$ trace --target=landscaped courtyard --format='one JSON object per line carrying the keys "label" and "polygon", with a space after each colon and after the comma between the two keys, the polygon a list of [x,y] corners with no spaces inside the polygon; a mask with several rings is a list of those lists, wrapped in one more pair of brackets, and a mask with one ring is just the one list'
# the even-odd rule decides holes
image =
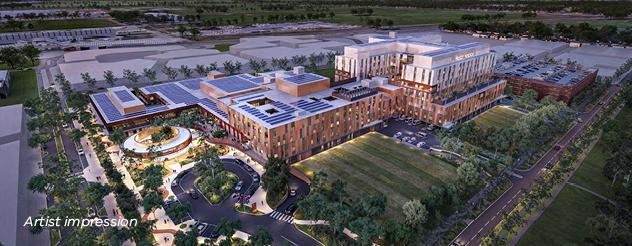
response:
{"label": "landscaped courtyard", "polygon": [[0,106],[4,106],[24,103],[27,100],[31,98],[37,97],[38,93],[35,71],[30,70],[28,71],[14,71],[10,73],[11,78],[10,82],[10,86],[9,97],[5,99],[0,99]]}
{"label": "landscaped courtyard", "polygon": [[490,127],[505,128],[511,127],[517,120],[525,114],[525,113],[516,110],[506,106],[498,106],[491,109],[480,115],[473,120],[479,127],[486,128]]}
{"label": "landscaped courtyard", "polygon": [[378,133],[369,133],[296,164],[295,167],[302,171],[309,177],[320,171],[326,172],[328,180],[332,181],[339,179],[347,183],[347,191],[353,200],[372,193],[381,192],[388,198],[386,216],[399,216],[402,205],[409,200],[422,198],[432,185],[440,185],[457,178],[456,167],[443,160],[425,153]]}

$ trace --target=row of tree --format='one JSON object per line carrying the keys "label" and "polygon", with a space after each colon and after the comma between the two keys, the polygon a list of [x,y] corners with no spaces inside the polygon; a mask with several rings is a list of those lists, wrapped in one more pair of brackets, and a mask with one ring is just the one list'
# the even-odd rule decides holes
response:
{"label": "row of tree", "polygon": [[621,31],[615,25],[604,25],[600,27],[593,26],[588,23],[583,23],[567,25],[563,23],[559,23],[555,25],[548,25],[538,21],[515,22],[511,23],[507,22],[472,22],[458,23],[451,21],[441,25],[442,29],[454,31],[489,32],[517,35],[528,35],[539,39],[552,40],[590,42],[619,43],[632,44],[632,27]]}
{"label": "row of tree", "polygon": [[20,67],[34,66],[41,52],[40,50],[32,45],[26,45],[19,48],[13,46],[9,46],[0,48],[0,63],[5,63],[12,69]]}

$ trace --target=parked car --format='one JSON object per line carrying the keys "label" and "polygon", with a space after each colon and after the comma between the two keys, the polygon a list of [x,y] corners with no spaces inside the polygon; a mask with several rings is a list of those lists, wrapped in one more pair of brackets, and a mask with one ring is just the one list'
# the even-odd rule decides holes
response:
{"label": "parked car", "polygon": [[296,189],[290,189],[290,191],[289,195],[292,197],[296,196]]}
{"label": "parked car", "polygon": [[212,224],[211,223],[208,227],[208,228],[210,231],[211,232],[209,236],[208,237],[212,239],[217,239],[220,235],[217,229],[217,226]]}
{"label": "parked car", "polygon": [[192,199],[197,199],[199,198],[199,194],[196,192],[198,191],[192,190],[189,192],[189,196],[190,195]]}
{"label": "parked car", "polygon": [[554,148],[554,150],[559,151],[561,148],[561,146],[557,145],[555,145]]}
{"label": "parked car", "polygon": [[553,163],[552,160],[549,160],[549,161],[545,166],[546,169],[550,169],[553,167]]}
{"label": "parked car", "polygon": [[255,182],[256,183],[260,181],[259,176],[258,174],[254,174],[253,176],[252,174],[253,182]]}
{"label": "parked car", "polygon": [[240,182],[239,180],[235,187],[235,191],[240,191],[242,189],[243,185],[243,181],[240,180]]}
{"label": "parked car", "polygon": [[401,140],[401,141],[406,142],[408,142],[409,138],[410,137],[403,137]]}
{"label": "parked car", "polygon": [[177,187],[178,185],[178,179],[174,179],[171,183],[171,187]]}
{"label": "parked car", "polygon": [[419,148],[422,148],[426,143],[422,141],[423,142],[418,142],[416,146]]}
{"label": "parked car", "polygon": [[297,210],[298,206],[295,204],[294,203],[290,204],[285,210],[284,213],[288,215],[293,215],[296,210]]}
{"label": "parked car", "polygon": [[251,172],[255,171],[250,167],[250,166],[246,164],[244,167],[246,171]]}
{"label": "parked car", "polygon": [[397,132],[394,136],[395,138],[399,138],[402,134],[401,132]]}
{"label": "parked car", "polygon": [[85,155],[84,151],[83,151],[82,147],[78,147],[80,148],[77,148],[77,151],[78,155]]}
{"label": "parked car", "polygon": [[423,138],[427,137],[427,133],[420,131],[416,133],[416,136]]}

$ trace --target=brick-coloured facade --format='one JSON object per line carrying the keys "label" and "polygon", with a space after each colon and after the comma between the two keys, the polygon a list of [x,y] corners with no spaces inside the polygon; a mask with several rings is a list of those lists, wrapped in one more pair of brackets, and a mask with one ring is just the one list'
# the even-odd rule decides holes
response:
{"label": "brick-coloured facade", "polygon": [[546,96],[552,96],[555,100],[570,103],[574,97],[594,82],[599,71],[595,69],[588,75],[582,78],[578,81],[574,83],[566,85],[556,83],[543,80],[527,78],[515,76],[511,76],[499,74],[498,78],[507,80],[507,84],[512,87],[512,93],[516,95],[522,95],[527,90],[532,89],[538,92],[538,100]]}

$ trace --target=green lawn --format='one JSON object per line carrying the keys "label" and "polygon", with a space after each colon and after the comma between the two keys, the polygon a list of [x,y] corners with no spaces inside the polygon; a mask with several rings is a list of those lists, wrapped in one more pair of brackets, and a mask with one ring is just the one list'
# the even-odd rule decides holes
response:
{"label": "green lawn", "polygon": [[0,99],[0,106],[4,106],[24,103],[27,99],[37,97],[38,95],[38,91],[35,70],[30,70],[28,71],[14,71],[10,72],[10,86],[9,97],[6,99]]}
{"label": "green lawn", "polygon": [[474,119],[474,122],[479,126],[484,128],[491,127],[507,128],[512,126],[518,119],[524,115],[524,113],[510,108],[506,106],[497,106],[485,112]]}
{"label": "green lawn", "polygon": [[588,229],[585,222],[589,218],[598,214],[594,204],[601,199],[589,193],[567,184],[556,199],[545,211],[542,215],[527,231],[519,241],[517,245],[522,246],[559,245],[578,245],[585,244],[583,241]]}
{"label": "green lawn", "polygon": [[319,68],[321,69],[317,69],[311,72],[318,74],[322,76],[328,77],[333,83],[334,79],[334,68]]}
{"label": "green lawn", "polygon": [[[610,180],[602,174],[602,170],[607,160],[607,155],[604,151],[608,147],[600,140],[591,151],[575,174],[571,179],[571,181],[607,197],[612,197],[612,194],[609,188],[611,184]],[[616,116],[615,123],[622,127],[627,127],[628,131],[632,131],[632,125],[629,123],[632,122],[632,106],[628,105]]]}
{"label": "green lawn", "polygon": [[[12,32],[31,31],[54,30],[70,29],[85,28],[89,28],[108,27],[117,26],[117,24],[107,19],[76,19],[72,20],[62,20],[30,21],[24,21],[23,29],[11,29],[4,27],[5,26],[0,27],[0,32]],[[33,26],[32,28],[28,28],[27,23],[31,23]]]}
{"label": "green lawn", "polygon": [[217,51],[224,52],[229,51],[229,47],[233,45],[231,44],[216,44],[214,47],[214,49],[219,50]]}
{"label": "green lawn", "polygon": [[330,181],[340,179],[347,182],[347,190],[353,200],[373,193],[380,192],[386,195],[388,199],[388,206],[386,216],[400,216],[401,206],[407,201],[422,197],[431,185],[440,185],[447,181],[456,180],[456,168],[449,163],[424,153],[378,133],[370,133],[295,164],[295,167],[302,171],[310,177],[316,172],[323,171],[327,174]]}

